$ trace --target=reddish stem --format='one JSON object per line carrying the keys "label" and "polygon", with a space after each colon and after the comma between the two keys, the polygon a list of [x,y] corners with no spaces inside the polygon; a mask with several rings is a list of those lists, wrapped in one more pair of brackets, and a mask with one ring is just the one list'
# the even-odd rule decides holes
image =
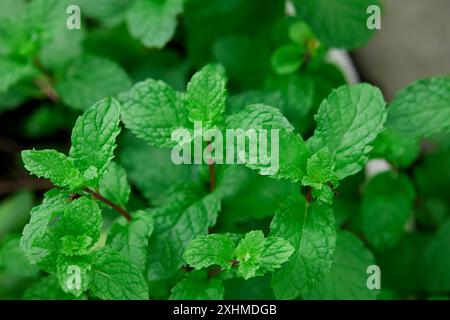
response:
{"label": "reddish stem", "polygon": [[85,188],[82,190],[90,194],[96,199],[102,202],[113,209],[121,214],[127,221],[131,221],[131,215],[125,210],[111,201],[107,199],[100,194],[89,188]]}

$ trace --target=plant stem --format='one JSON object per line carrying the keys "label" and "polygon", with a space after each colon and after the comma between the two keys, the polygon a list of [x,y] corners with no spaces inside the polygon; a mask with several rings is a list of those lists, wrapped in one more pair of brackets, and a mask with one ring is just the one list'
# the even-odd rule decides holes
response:
{"label": "plant stem", "polygon": [[[213,269],[208,272],[208,275],[210,278],[215,276],[225,271],[225,270],[220,267],[218,267]],[[237,267],[239,265],[239,261],[237,260],[230,260],[231,263],[232,261],[232,268],[235,267]]]}
{"label": "plant stem", "polygon": [[120,213],[127,221],[131,221],[131,215],[125,210],[111,201],[107,199],[100,194],[91,189],[86,187],[82,190],[90,194],[96,199],[102,202],[113,209]]}
{"label": "plant stem", "polygon": [[60,99],[59,100],[59,96],[56,91],[53,87],[51,83],[52,83],[52,78],[50,74],[42,64],[38,58],[37,57],[34,61],[34,65],[41,71],[42,75],[42,77],[37,78],[34,82],[37,86],[45,95],[49,99],[54,103],[58,103]]}

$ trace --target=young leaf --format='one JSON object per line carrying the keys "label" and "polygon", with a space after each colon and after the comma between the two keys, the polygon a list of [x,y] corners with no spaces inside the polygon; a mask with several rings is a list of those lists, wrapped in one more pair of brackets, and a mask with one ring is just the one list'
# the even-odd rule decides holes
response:
{"label": "young leaf", "polygon": [[299,69],[303,62],[304,49],[298,45],[289,44],[281,47],[276,50],[273,54],[271,60],[272,67],[277,74],[289,74],[294,72]]}
{"label": "young leaf", "polygon": [[360,171],[368,159],[368,155],[372,148],[373,141],[382,130],[386,117],[385,102],[380,90],[368,84],[361,84],[353,86],[343,86],[335,90],[322,102],[316,115],[317,127],[313,137],[307,142],[315,153],[324,147],[328,147],[329,152],[333,155],[336,162],[335,174],[339,180]]}
{"label": "young leaf", "polygon": [[450,128],[450,77],[435,77],[417,81],[400,91],[389,105],[387,125],[403,133],[414,136],[428,136],[435,133],[442,132],[449,132]]}
{"label": "young leaf", "polygon": [[239,262],[239,266],[238,270],[245,280],[255,276],[256,272],[259,268],[259,262],[263,253],[265,240],[264,235],[262,231],[251,231],[240,241],[236,249],[236,258]]}
{"label": "young leaf", "polygon": [[367,42],[373,34],[374,30],[367,28],[367,21],[369,17],[367,13],[368,7],[372,5],[379,5],[379,0],[335,0],[331,1],[325,0],[294,0],[293,3],[297,11],[297,14],[309,24],[314,32],[320,40],[330,47],[336,47],[352,49],[360,46]]}
{"label": "young leaf", "polygon": [[171,135],[174,130],[178,128],[189,128],[190,124],[186,114],[184,96],[173,89],[163,82],[150,79],[146,81],[138,83],[128,92],[120,96],[120,100],[123,104],[122,117],[125,124],[129,129],[139,137],[145,140],[152,146],[160,147],[172,146],[176,143],[171,140]]}
{"label": "young leaf", "polygon": [[20,246],[31,263],[36,263],[49,254],[49,250],[40,246],[37,241],[44,237],[44,236],[50,221],[57,213],[62,214],[65,207],[69,204],[67,200],[69,195],[56,189],[53,189],[45,193],[43,203],[33,208],[30,213],[31,217],[30,221],[25,227],[23,231]]}
{"label": "young leaf", "polygon": [[43,177],[51,180],[56,186],[65,187],[74,190],[80,188],[84,184],[84,180],[79,170],[75,166],[72,160],[65,156],[65,155],[54,150],[42,150],[38,151],[34,150],[22,151],[22,157],[25,168],[33,174],[39,177]]}
{"label": "young leaf", "polygon": [[330,272],[318,283],[301,296],[305,299],[347,300],[360,299],[364,300],[375,299],[380,290],[370,290],[367,286],[368,275],[367,270],[368,267],[375,264],[375,260],[370,251],[365,248],[363,243],[356,237],[352,234],[346,231],[339,231],[337,235],[336,248]]}
{"label": "young leaf", "polygon": [[295,250],[288,262],[273,274],[272,283],[276,297],[280,299],[293,299],[309,290],[315,284],[322,279],[330,270],[336,242],[336,234],[333,214],[331,208],[315,201],[312,205],[308,205],[304,197],[299,195],[295,195],[290,197],[281,207],[276,213],[271,225],[271,235],[281,237],[289,241]]}
{"label": "young leaf", "polygon": [[224,292],[224,288],[223,284],[221,280],[217,278],[208,278],[208,274],[203,271],[193,271],[188,273],[185,278],[176,285],[172,290],[171,295],[169,299],[174,300],[219,300],[223,299]]}
{"label": "young leaf", "polygon": [[145,211],[139,211],[132,214],[132,220],[128,222],[121,218],[120,220],[113,225],[108,235],[107,243],[115,250],[128,257],[133,264],[141,270],[145,270],[147,251],[149,239],[153,232],[154,224],[152,215]]}
{"label": "young leaf", "polygon": [[108,199],[121,206],[125,208],[130,196],[131,188],[127,180],[126,171],[122,167],[115,163],[111,162],[108,167],[105,173],[102,177],[100,181],[99,189],[101,194]]}
{"label": "young leaf", "polygon": [[133,37],[137,38],[147,47],[162,48],[173,36],[175,32],[177,21],[177,15],[182,12],[184,0],[136,0],[128,12],[127,20],[130,33]]}
{"label": "young leaf", "polygon": [[60,241],[60,249],[63,254],[68,255],[79,255],[86,254],[90,248],[92,248],[100,238],[100,234],[102,223],[101,211],[97,203],[93,200],[87,197],[82,197],[67,204],[63,214],[57,223],[54,230],[56,236]]}
{"label": "young leaf", "polygon": [[209,235],[202,235],[197,237],[189,243],[184,253],[183,257],[188,265],[196,269],[200,269],[215,265],[221,266],[224,269],[229,269],[232,265],[232,261],[234,257],[235,246],[232,240],[230,240],[226,235],[214,234]]}
{"label": "young leaf", "polygon": [[[120,106],[116,99],[111,98],[107,98],[96,103],[90,108],[78,119],[72,132],[72,146],[70,151],[70,155],[78,169],[82,172],[87,180],[92,180],[97,181],[103,174],[114,156],[114,150],[116,146],[115,140],[120,132],[119,122],[120,120]],[[88,179],[92,172],[93,179]]]}
{"label": "young leaf", "polygon": [[362,227],[367,240],[377,249],[381,251],[387,248],[391,248],[400,240],[404,233],[406,225],[412,216],[412,207],[415,194],[414,188],[407,176],[403,175],[396,176],[389,172],[385,172],[378,175],[371,179],[365,187],[362,205]]}
{"label": "young leaf", "polygon": [[93,56],[83,56],[70,63],[63,73],[57,80],[56,85],[56,89],[64,103],[73,108],[79,110],[85,110],[101,99],[110,96],[116,96],[120,93],[130,88],[132,84],[126,72],[116,63],[107,59]]}
{"label": "young leaf", "polygon": [[275,270],[280,268],[284,263],[288,261],[290,256],[294,253],[295,249],[289,242],[279,237],[269,236],[271,237],[266,238],[264,244],[264,249],[260,259],[260,269],[263,273],[268,272],[272,272]]}
{"label": "young leaf", "polygon": [[199,235],[206,235],[220,207],[220,201],[215,194],[211,194],[203,198],[199,198],[189,190],[175,195],[173,201],[166,205],[152,210],[155,221],[155,228],[153,236],[151,237],[148,249],[148,280],[158,280],[168,278],[175,271],[183,265],[183,254],[189,242]]}
{"label": "young leaf", "polygon": [[187,109],[190,121],[201,121],[204,126],[209,126],[219,124],[225,111],[226,93],[226,84],[225,71],[221,66],[215,65],[208,65],[195,74],[187,86]]}
{"label": "young leaf", "polygon": [[92,267],[91,290],[94,295],[102,299],[119,300],[146,300],[149,298],[148,293],[148,285],[140,270],[127,258],[115,250],[104,248],[95,254],[95,260]]}

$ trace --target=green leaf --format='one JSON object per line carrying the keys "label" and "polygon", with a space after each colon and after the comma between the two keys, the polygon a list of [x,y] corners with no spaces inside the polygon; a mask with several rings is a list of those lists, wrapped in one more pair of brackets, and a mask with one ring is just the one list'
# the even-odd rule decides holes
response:
{"label": "green leaf", "polygon": [[35,277],[38,273],[38,269],[35,265],[31,265],[20,246],[20,236],[11,235],[4,238],[0,246],[0,258],[1,264],[4,270],[3,271],[9,275],[12,275],[22,277]]}
{"label": "green leaf", "polygon": [[26,290],[23,296],[23,300],[69,300],[76,299],[74,295],[65,293],[62,289],[56,276],[54,275],[50,275],[41,279]]}
{"label": "green leaf", "polygon": [[259,272],[272,272],[280,268],[284,263],[288,261],[290,257],[295,251],[294,247],[287,241],[282,238],[278,237],[271,236],[266,238],[264,244],[264,249],[259,262],[260,268]]}
{"label": "green leaf", "polygon": [[61,98],[62,102],[77,110],[85,110],[101,99],[110,96],[116,96],[120,93],[130,88],[132,84],[128,76],[121,66],[110,60],[104,58],[92,56],[83,56],[78,58],[68,65],[57,79],[55,87]]}
{"label": "green leaf", "polygon": [[169,299],[174,300],[222,300],[224,293],[224,288],[223,284],[221,280],[217,278],[208,278],[208,274],[203,271],[193,271],[188,273],[185,278],[176,285],[172,290],[171,295]]}
{"label": "green leaf", "polygon": [[154,223],[152,215],[145,211],[138,211],[132,214],[132,220],[128,222],[121,218],[120,220],[113,225],[108,235],[107,243],[115,250],[128,257],[133,264],[141,270],[145,271],[148,243],[149,243],[149,239],[153,232]]}
{"label": "green leaf", "polygon": [[412,216],[412,208],[415,192],[411,182],[406,175],[395,175],[389,172],[385,172],[378,175],[371,179],[365,187],[362,208],[362,224],[364,233],[368,241],[376,248],[380,251],[392,247],[397,244],[405,232],[405,228]]}
{"label": "green leaf", "polygon": [[387,125],[403,133],[413,136],[428,136],[435,133],[442,132],[449,132],[450,128],[450,77],[435,77],[416,81],[399,92],[389,106]]}
{"label": "green leaf", "polygon": [[149,298],[148,293],[148,285],[140,270],[125,256],[111,249],[103,248],[95,254],[95,260],[92,268],[91,289],[92,293],[101,299],[110,300],[146,300]]}
{"label": "green leaf", "polygon": [[90,283],[90,272],[92,267],[91,262],[91,257],[87,256],[77,256],[75,257],[59,256],[57,263],[57,275],[59,283],[64,292],[70,293],[76,296],[76,297],[80,297],[83,293],[89,289]]}
{"label": "green leaf", "polygon": [[[268,175],[277,179],[287,179],[294,182],[301,180],[305,172],[308,153],[306,146],[301,136],[293,132],[294,129],[287,119],[282,115],[280,111],[272,107],[263,105],[251,105],[241,111],[234,114],[227,118],[227,129],[241,129],[248,132],[248,130],[258,130],[259,136],[258,142],[261,147],[261,129],[267,130],[267,156],[271,158],[268,164],[261,161],[261,153],[259,150],[256,163],[249,163],[250,157],[249,148],[246,146],[245,153],[245,165],[254,170],[258,170],[259,174]],[[237,140],[235,137],[235,153],[238,149]],[[250,139],[246,136],[246,145],[251,144]],[[237,156],[243,160],[241,155]],[[272,134],[274,139],[272,144]]]}
{"label": "green leaf", "polygon": [[95,180],[94,186],[96,186],[98,180],[104,173],[110,162],[113,158],[116,145],[115,141],[120,132],[119,121],[120,123],[120,106],[116,99],[111,98],[107,98],[96,103],[90,108],[78,119],[72,132],[72,146],[70,151],[70,155],[78,169],[82,172],[87,180]]}
{"label": "green leaf", "polygon": [[296,45],[289,44],[278,48],[273,54],[271,60],[272,67],[277,74],[289,74],[294,72],[299,69],[303,62],[304,49]]}
{"label": "green leaf", "polygon": [[87,0],[76,0],[72,2],[80,6],[81,12],[87,16],[94,18],[109,26],[110,24],[114,25],[120,22],[124,19],[126,13],[129,7],[133,2],[133,0],[99,0],[95,1]]}
{"label": "green leaf", "polygon": [[63,254],[68,255],[80,255],[85,254],[96,244],[100,237],[100,233],[102,224],[102,220],[101,211],[97,203],[93,200],[87,197],[82,197],[67,204],[62,215],[59,220],[54,230],[56,236],[60,243],[60,249]]}
{"label": "green leaf", "polygon": [[190,126],[185,107],[185,99],[183,95],[177,92],[162,81],[156,81],[151,79],[146,81],[138,83],[128,92],[120,96],[120,100],[123,106],[122,113],[122,117],[125,124],[131,131],[139,137],[147,141],[150,145],[158,147],[169,147],[176,144],[171,138],[172,132],[178,128],[187,128]]}
{"label": "green leaf", "polygon": [[303,299],[312,299],[316,300],[320,299],[333,300],[354,300],[359,299],[364,300],[375,299],[380,290],[372,290],[368,289],[367,284],[368,277],[371,275],[366,272],[368,267],[375,264],[375,260],[370,251],[366,249],[361,241],[352,234],[346,231],[339,231],[337,236],[336,249],[333,259],[333,263],[330,271],[323,280],[318,283],[310,290],[303,295]]}
{"label": "green leaf", "polygon": [[251,231],[240,241],[236,249],[236,258],[239,262],[239,266],[238,270],[245,280],[255,276],[257,271],[259,267],[259,262],[263,253],[265,240],[264,235],[262,231]]}
{"label": "green leaf", "polygon": [[329,152],[333,155],[336,162],[335,172],[338,179],[342,179],[360,171],[368,159],[368,154],[372,149],[372,145],[378,134],[382,131],[386,116],[385,102],[380,90],[368,84],[360,84],[353,86],[343,86],[333,91],[326,100],[324,100],[320,106],[316,116],[317,128],[312,138],[307,142],[312,150],[316,152],[324,147],[328,147]]}
{"label": "green leaf", "polygon": [[22,158],[26,169],[38,177],[50,179],[55,185],[68,188],[72,190],[75,190],[79,188],[84,184],[84,180],[79,170],[75,166],[72,160],[65,156],[65,155],[54,150],[42,150],[38,151],[34,150],[22,151]]}
{"label": "green leaf", "polygon": [[309,24],[318,38],[328,46],[352,49],[364,45],[375,32],[367,27],[367,21],[370,15],[366,13],[369,6],[374,5],[379,5],[379,1],[375,0],[336,0],[332,1],[324,0],[294,0],[293,3],[297,11],[297,14]]}
{"label": "green leaf", "polygon": [[139,40],[147,47],[163,48],[174,35],[177,23],[177,16],[182,12],[184,0],[136,0],[129,10],[127,18],[128,26],[131,35]]}
{"label": "green leaf", "polygon": [[158,280],[167,278],[183,265],[183,254],[190,241],[199,235],[206,235],[208,232],[208,227],[212,226],[220,206],[220,201],[215,194],[211,194],[199,199],[197,195],[188,190],[179,194],[175,194],[171,202],[164,206],[152,210],[153,216],[155,220],[155,228],[153,236],[151,237],[148,249],[148,280]]}
{"label": "green leaf", "polygon": [[20,63],[12,60],[8,60],[0,56],[0,93],[7,92],[11,87],[24,78],[32,76],[35,72],[31,65],[25,64]]}
{"label": "green leaf", "polygon": [[29,214],[34,204],[34,197],[32,191],[21,191],[14,193],[3,199],[0,203],[0,238],[2,238],[8,234],[20,229],[26,224],[29,219]]}
{"label": "green leaf", "polygon": [[232,265],[231,259],[232,261],[234,257],[235,246],[232,240],[230,240],[226,235],[214,234],[209,235],[200,235],[190,242],[185,251],[183,257],[188,265],[196,269],[206,268],[213,265],[221,266],[224,269],[230,269]]}
{"label": "green leaf", "polygon": [[272,280],[272,284],[276,297],[280,299],[293,299],[311,289],[311,287],[317,283],[330,271],[336,240],[336,234],[333,214],[331,208],[318,202],[308,205],[304,197],[299,195],[295,195],[290,197],[281,207],[276,213],[271,225],[271,235],[280,237],[289,241],[295,250],[288,262],[273,274]]}
{"label": "green leaf", "polygon": [[108,199],[124,208],[125,208],[130,196],[131,188],[127,180],[126,171],[120,166],[113,162],[111,162],[108,167],[105,173],[102,177],[100,183],[99,189],[101,194]]}
{"label": "green leaf", "polygon": [[69,204],[67,200],[69,195],[56,189],[52,189],[45,194],[43,203],[33,208],[30,213],[31,217],[30,221],[24,228],[21,240],[21,247],[27,257],[31,263],[36,263],[49,254],[49,249],[41,246],[39,242],[44,236],[51,219],[58,214],[62,214],[65,207]]}
{"label": "green leaf", "polygon": [[203,126],[207,126],[219,124],[225,111],[226,91],[226,84],[225,71],[221,66],[215,65],[207,65],[193,76],[187,87],[187,109],[190,121],[201,121]]}
{"label": "green leaf", "polygon": [[389,127],[386,130],[380,133],[374,143],[374,148],[371,153],[371,158],[384,158],[397,167],[406,168],[410,166],[418,157],[420,150],[420,139],[407,134],[401,133]]}
{"label": "green leaf", "polygon": [[425,282],[425,286],[429,291],[438,293],[439,292],[446,292],[450,290],[450,275],[448,271],[450,267],[450,256],[449,252],[450,246],[450,221],[447,221],[439,230],[434,237],[426,250],[423,265],[423,270],[422,274]]}

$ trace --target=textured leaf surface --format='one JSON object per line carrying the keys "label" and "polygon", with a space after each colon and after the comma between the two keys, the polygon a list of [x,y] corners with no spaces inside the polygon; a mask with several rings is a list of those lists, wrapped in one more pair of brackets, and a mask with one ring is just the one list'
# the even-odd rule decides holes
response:
{"label": "textured leaf surface", "polygon": [[127,180],[126,172],[124,169],[114,162],[111,162],[108,167],[105,173],[102,177],[100,181],[100,192],[103,196],[117,204],[125,208],[130,196],[131,188]]}
{"label": "textured leaf surface", "polygon": [[200,269],[215,265],[220,266],[225,269],[229,269],[232,265],[231,261],[234,257],[235,246],[232,240],[230,240],[226,235],[214,234],[204,236],[206,235],[199,236],[192,240],[187,247],[183,256],[184,260],[192,267],[196,269]]}
{"label": "textured leaf surface", "polygon": [[366,13],[369,6],[381,4],[376,0],[335,0],[331,1],[325,0],[294,0],[293,3],[297,11],[297,14],[307,22],[319,39],[327,45],[332,47],[351,48],[359,47],[368,41],[374,32],[367,27],[367,20],[370,15]]}
{"label": "textured leaf surface", "polygon": [[255,276],[257,271],[259,267],[259,262],[264,250],[264,241],[265,243],[264,235],[262,231],[252,231],[247,233],[243,239],[239,243],[236,249],[236,258],[239,262],[238,272],[242,275],[244,279],[247,279]]}
{"label": "textured leaf surface", "polygon": [[116,63],[107,59],[93,56],[83,56],[72,62],[64,71],[56,85],[56,89],[64,103],[73,108],[79,110],[85,110],[101,99],[110,96],[115,96],[131,87],[131,82],[125,71]]}
{"label": "textured leaf surface", "polygon": [[127,18],[129,31],[134,37],[139,39],[146,47],[162,48],[173,36],[175,32],[177,21],[177,15],[182,12],[184,0],[136,0],[130,9]]}
{"label": "textured leaf surface", "polygon": [[368,241],[377,249],[382,250],[392,247],[399,241],[404,234],[406,226],[412,216],[412,207],[415,194],[413,186],[407,176],[403,175],[395,175],[389,172],[385,172],[372,178],[365,187],[362,208],[362,222],[363,230]]}
{"label": "textured leaf surface", "polygon": [[38,151],[32,150],[22,151],[22,158],[26,169],[38,177],[41,177],[49,179],[56,185],[62,187],[66,187],[72,189],[76,189],[82,186],[84,182],[84,180],[79,170],[75,166],[72,160],[65,156],[65,155],[54,150],[42,150]]}
{"label": "textured leaf surface", "polygon": [[302,296],[306,299],[327,299],[346,300],[361,299],[366,300],[371,299],[375,299],[380,290],[370,290],[367,286],[367,281],[370,274],[367,273],[367,268],[371,265],[375,265],[375,260],[371,252],[367,250],[359,239],[350,233],[345,231],[340,231],[337,236],[336,249],[333,259],[333,263],[330,271],[323,280],[316,285],[309,291]]}
{"label": "textured leaf surface", "polygon": [[171,300],[219,300],[223,299],[224,292],[224,288],[223,284],[221,280],[216,278],[208,278],[207,272],[201,271],[192,271],[181,281],[172,289],[172,293],[170,297]]}
{"label": "textured leaf surface", "polygon": [[134,133],[139,137],[147,141],[150,145],[159,147],[164,146],[171,146],[175,144],[171,139],[171,135],[174,130],[178,128],[185,128],[190,126],[184,104],[185,104],[184,97],[166,84],[160,81],[149,80],[136,84],[130,91],[125,94],[121,95],[120,100],[123,105],[123,111],[122,115],[125,125]]}
{"label": "textured leaf surface", "polygon": [[290,256],[294,253],[294,247],[287,241],[282,238],[272,236],[265,239],[264,245],[264,249],[260,259],[260,269],[264,272],[272,272],[276,269],[280,268],[284,263],[288,261]]}
{"label": "textured leaf surface", "polygon": [[26,290],[23,296],[23,299],[28,300],[68,300],[77,299],[74,295],[66,293],[62,290],[58,280],[55,275],[50,275],[41,279]]}
{"label": "textured leaf surface", "polygon": [[105,248],[96,253],[92,271],[92,279],[91,290],[94,295],[102,299],[121,300],[144,300],[148,299],[148,288],[147,283],[140,270],[132,264],[130,260],[116,251]]}
{"label": "textured leaf surface", "polygon": [[194,75],[187,86],[187,108],[189,115],[189,119],[192,121],[201,121],[203,126],[218,124],[225,110],[226,92],[226,86],[225,71],[222,67],[215,65],[208,65]]}
{"label": "textured leaf surface", "polygon": [[116,146],[115,140],[120,132],[119,122],[120,120],[120,106],[116,99],[107,98],[95,104],[90,108],[78,119],[72,132],[72,146],[70,152],[70,156],[79,170],[86,176],[87,172],[94,170],[97,179],[102,176],[114,156],[113,154]]}
{"label": "textured leaf surface", "polygon": [[316,202],[309,206],[303,196],[297,195],[289,198],[276,213],[271,225],[271,235],[280,237],[289,241],[295,250],[288,262],[273,274],[272,280],[272,284],[276,297],[280,299],[293,299],[309,290],[315,284],[322,279],[329,271],[331,267],[333,254],[335,249],[336,235],[332,210],[327,206]]}
{"label": "textured leaf surface", "polygon": [[108,243],[112,248],[128,257],[142,272],[145,268],[146,262],[146,257],[149,239],[153,232],[154,224],[152,215],[145,211],[139,211],[132,214],[132,220],[128,222],[121,218],[120,220],[113,225],[108,235]]}
{"label": "textured leaf surface", "polygon": [[335,170],[337,178],[341,179],[354,174],[361,170],[368,159],[368,154],[373,148],[372,144],[379,133],[383,130],[383,126],[386,119],[386,112],[384,99],[379,89],[367,84],[362,84],[354,86],[343,86],[333,91],[326,100],[324,100],[320,106],[316,116],[317,128],[313,136],[308,142],[310,146],[314,151],[318,151],[324,147],[328,147],[329,152],[333,155],[336,161],[336,166]]}
{"label": "textured leaf surface", "polygon": [[392,127],[400,132],[409,134],[413,136],[425,136],[444,131],[449,133],[450,127],[450,77],[436,77],[427,79],[420,80],[408,86],[399,92],[389,106],[387,125]]}

